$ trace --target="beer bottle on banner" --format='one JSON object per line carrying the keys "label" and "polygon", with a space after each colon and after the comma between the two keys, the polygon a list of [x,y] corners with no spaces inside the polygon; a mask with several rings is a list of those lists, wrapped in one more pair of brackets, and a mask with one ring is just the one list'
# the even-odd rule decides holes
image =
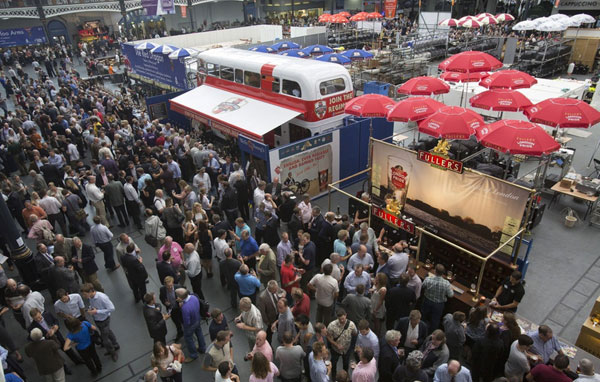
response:
{"label": "beer bottle on banner", "polygon": [[410,179],[410,174],[412,171],[412,163],[404,159],[393,156],[388,156],[388,187],[389,191],[394,197],[394,198],[399,205],[399,209],[402,210],[406,202],[407,193]]}

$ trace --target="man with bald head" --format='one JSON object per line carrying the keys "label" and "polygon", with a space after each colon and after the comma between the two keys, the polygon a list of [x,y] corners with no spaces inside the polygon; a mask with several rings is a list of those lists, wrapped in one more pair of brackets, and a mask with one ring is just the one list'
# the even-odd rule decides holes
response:
{"label": "man with bald head", "polygon": [[72,238],[65,238],[63,234],[58,234],[55,236],[54,251],[54,256],[58,256],[63,257],[67,265],[70,265],[71,261],[72,252],[73,240]]}
{"label": "man with bald head", "polygon": [[575,382],[600,382],[600,374],[595,373],[594,369],[594,365],[591,360],[584,358],[579,361],[578,369],[580,370],[578,378],[573,381]]}
{"label": "man with bald head", "polygon": [[470,371],[466,368],[460,364],[460,362],[456,360],[449,361],[451,362],[440,365],[435,372],[433,382],[472,382]]}
{"label": "man with bald head", "polygon": [[363,265],[363,269],[368,273],[372,268],[374,264],[373,258],[371,254],[367,253],[367,245],[361,244],[358,248],[357,252],[351,256],[348,262],[348,269],[354,269],[357,264]]}
{"label": "man with bald head", "polygon": [[202,272],[200,260],[199,255],[195,249],[194,245],[191,243],[186,243],[183,250],[184,256],[184,264],[185,272],[190,279],[190,282],[192,286],[193,292],[198,295],[201,299],[205,299],[202,290]]}
{"label": "man with bald head", "polygon": [[66,266],[66,260],[61,256],[56,256],[54,259],[55,266],[50,269],[49,274],[50,283],[49,284],[49,288],[54,302],[56,299],[56,292],[59,289],[63,289],[70,293],[77,293],[80,289],[78,277],[72,265]]}
{"label": "man with bald head", "polygon": [[[188,358],[186,358],[185,362],[193,361],[199,356],[198,351],[203,354],[205,352],[206,348],[204,337],[202,332],[201,323],[202,318],[200,314],[200,303],[198,299],[195,295],[191,295],[185,288],[180,288],[175,291],[177,301],[181,307],[183,322],[183,332],[188,352]],[[193,337],[196,337],[198,343],[197,347]]]}

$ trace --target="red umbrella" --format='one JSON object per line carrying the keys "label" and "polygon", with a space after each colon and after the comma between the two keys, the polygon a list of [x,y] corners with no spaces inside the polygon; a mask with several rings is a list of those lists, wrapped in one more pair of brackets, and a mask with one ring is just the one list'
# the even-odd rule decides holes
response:
{"label": "red umbrella", "polygon": [[600,122],[600,112],[586,103],[580,100],[567,98],[550,98],[539,103],[527,109],[524,113],[530,121],[554,127],[571,128],[588,128]]}
{"label": "red umbrella", "polygon": [[376,12],[370,12],[372,13],[368,13],[367,16],[368,19],[379,19],[383,17],[380,13]]}
{"label": "red umbrella", "polygon": [[420,77],[416,77],[409,80],[400,86],[397,91],[400,93],[414,95],[422,95],[443,94],[450,92],[450,86],[444,82],[437,78],[433,77],[422,76]]}
{"label": "red umbrella", "polygon": [[419,122],[419,131],[437,138],[452,139],[467,139],[476,132],[476,129],[484,125],[483,118],[474,111],[460,107],[454,106],[445,106],[440,109],[429,117]]}
{"label": "red umbrella", "polygon": [[450,82],[477,82],[484,78],[488,77],[490,74],[487,72],[474,72],[470,73],[452,72],[444,72],[439,76],[442,80]]}
{"label": "red umbrella", "polygon": [[347,18],[343,16],[339,16],[337,15],[330,19],[330,22],[335,23],[347,23],[349,22]]}
{"label": "red umbrella", "polygon": [[343,11],[338,13],[335,15],[344,16],[342,17],[347,17],[347,18],[351,16],[351,14],[350,13],[346,11]]}
{"label": "red umbrella", "polygon": [[462,21],[457,24],[461,27],[470,28],[479,28],[483,25],[480,22],[474,19],[470,19]]}
{"label": "red umbrella", "polygon": [[531,102],[528,98],[518,91],[506,89],[495,89],[491,90],[488,90],[474,96],[469,99],[471,106],[488,110],[497,111],[511,111],[513,112],[522,111],[526,108],[532,106]]}
{"label": "red umbrella", "polygon": [[438,65],[438,68],[445,71],[462,72],[468,73],[473,72],[490,71],[502,67],[502,63],[492,56],[486,53],[478,51],[466,51],[453,55]]}
{"label": "red umbrella", "polygon": [[328,22],[334,17],[330,14],[323,14],[319,17],[318,21],[321,22]]}
{"label": "red umbrella", "polygon": [[445,106],[444,104],[429,97],[411,97],[399,102],[387,113],[387,121],[396,121],[401,122],[418,121],[426,118],[433,114],[441,108]]}
{"label": "red umbrella", "polygon": [[362,14],[357,14],[353,16],[348,20],[355,22],[362,21],[368,20],[367,19],[366,15]]}
{"label": "red umbrella", "polygon": [[532,75],[516,70],[503,70],[491,74],[490,76],[482,80],[479,84],[484,87],[490,89],[502,88],[509,89],[529,88],[538,82]]}
{"label": "red umbrella", "polygon": [[516,154],[522,154],[532,156],[539,156],[556,151],[560,148],[560,144],[553,139],[543,128],[536,124],[530,122],[517,120],[501,120],[485,126],[478,130],[476,135],[482,145],[505,153]]}
{"label": "red umbrella", "polygon": [[392,109],[395,104],[393,100],[388,97],[378,94],[367,94],[354,98],[345,104],[345,113],[361,117],[386,117],[390,109]]}

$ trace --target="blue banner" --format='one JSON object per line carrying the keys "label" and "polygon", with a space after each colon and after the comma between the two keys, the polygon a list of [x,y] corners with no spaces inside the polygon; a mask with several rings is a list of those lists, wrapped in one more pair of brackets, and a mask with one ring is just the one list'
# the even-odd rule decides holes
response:
{"label": "blue banner", "polygon": [[240,134],[238,137],[238,145],[240,149],[244,152],[248,153],[256,157],[267,161],[269,156],[269,146],[262,143],[246,137]]}
{"label": "blue banner", "polygon": [[43,44],[47,43],[46,37],[42,26],[36,27],[8,29],[0,30],[0,47],[3,48],[39,44]]}
{"label": "blue banner", "polygon": [[186,72],[183,58],[172,60],[165,54],[154,54],[149,51],[136,50],[132,44],[121,44],[121,50],[123,55],[127,57],[129,69],[136,74],[144,77],[178,89],[188,89],[186,82]]}

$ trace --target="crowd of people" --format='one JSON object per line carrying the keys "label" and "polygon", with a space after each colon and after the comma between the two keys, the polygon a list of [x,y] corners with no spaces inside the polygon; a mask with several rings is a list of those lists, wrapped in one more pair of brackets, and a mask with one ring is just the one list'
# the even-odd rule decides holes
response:
{"label": "crowd of people", "polygon": [[[569,363],[550,327],[543,325],[535,332],[522,333],[514,313],[525,292],[517,270],[500,287],[490,304],[478,306],[467,312],[444,310],[453,293],[442,265],[435,266],[434,274],[421,281],[411,252],[416,249],[403,240],[385,249],[380,236],[368,223],[368,213],[360,209],[350,216],[322,210],[306,195],[297,195],[277,178],[265,183],[252,164],[245,170],[222,144],[203,132],[182,130],[146,118],[127,86],[116,92],[90,85],[67,72],[60,73],[57,85],[41,67],[41,81],[26,82],[12,109],[3,117],[0,132],[2,171],[0,182],[3,199],[24,236],[35,244],[30,266],[8,260],[0,271],[0,319],[16,319],[24,332],[10,332],[0,324],[0,358],[8,380],[18,381],[35,372],[52,381],[64,381],[71,370],[62,353],[76,365],[85,365],[94,377],[103,371],[103,361],[95,348],[100,345],[113,362],[119,358],[120,345],[110,325],[115,306],[99,279],[94,246],[100,251],[106,272],[123,271],[136,304],[143,304],[142,315],[154,344],[146,381],[182,381],[185,364],[198,360],[215,381],[273,381],[275,377],[285,382],[454,381],[599,381],[589,360],[581,360],[578,373],[569,369]],[[148,270],[139,246],[126,232],[114,237],[112,225],[143,230],[143,241],[155,250],[156,267],[161,285],[157,293],[147,290]],[[203,289],[202,279],[216,277],[228,292],[231,309],[238,313],[230,323],[224,314],[225,307],[211,307],[213,292]],[[23,370],[15,336],[29,336],[24,355],[34,360],[38,370]],[[250,363],[250,375],[241,376],[234,360],[234,352]],[[246,336],[248,349],[233,348],[230,340],[234,332]],[[174,343],[167,340],[169,319],[177,329]],[[489,319],[491,309],[503,313],[500,323]],[[204,339],[203,322],[208,319],[209,342]],[[8,258],[7,238],[1,235],[3,252]],[[19,276],[7,277],[15,265]]]}

